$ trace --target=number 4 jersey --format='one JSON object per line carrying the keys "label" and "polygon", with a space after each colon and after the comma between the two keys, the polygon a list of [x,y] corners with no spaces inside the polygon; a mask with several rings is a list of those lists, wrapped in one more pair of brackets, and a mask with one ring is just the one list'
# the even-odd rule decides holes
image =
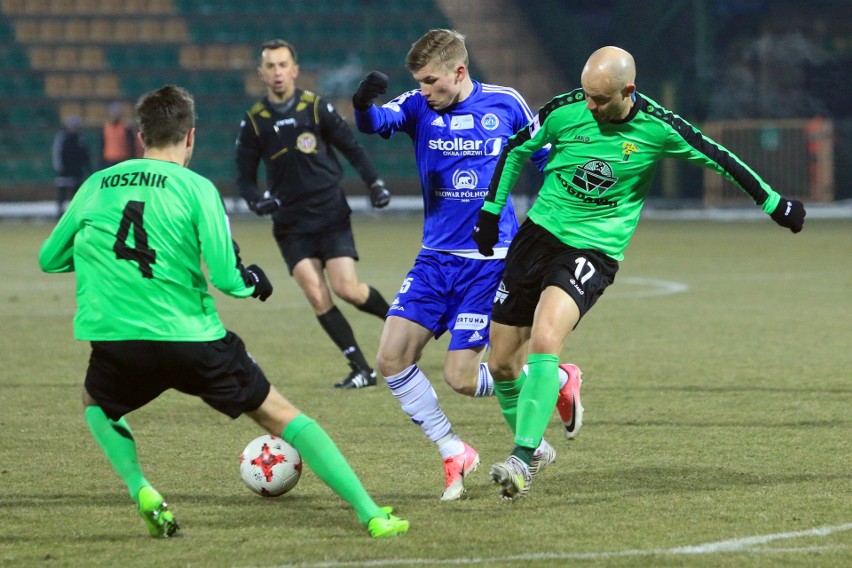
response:
{"label": "number 4 jersey", "polygon": [[122,340],[209,341],[223,337],[226,332],[219,318],[201,266],[202,255],[212,284],[226,294],[236,297],[250,297],[253,288],[246,286],[241,276],[226,214],[218,191],[209,180],[176,163],[147,159],[133,159],[95,173],[82,185],[50,236],[41,247],[39,261],[42,270],[50,273],[75,271],[77,278],[77,311],[74,321],[75,337],[80,340],[99,341]]}

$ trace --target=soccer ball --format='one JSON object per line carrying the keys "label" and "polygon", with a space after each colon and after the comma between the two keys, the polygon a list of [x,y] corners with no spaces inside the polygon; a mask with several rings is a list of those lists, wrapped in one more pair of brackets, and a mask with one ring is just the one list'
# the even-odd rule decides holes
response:
{"label": "soccer ball", "polygon": [[240,456],[240,473],[243,480],[252,491],[264,497],[276,497],[286,493],[295,487],[301,475],[302,463],[301,458],[297,450],[280,438],[268,434],[255,439],[248,444]]}

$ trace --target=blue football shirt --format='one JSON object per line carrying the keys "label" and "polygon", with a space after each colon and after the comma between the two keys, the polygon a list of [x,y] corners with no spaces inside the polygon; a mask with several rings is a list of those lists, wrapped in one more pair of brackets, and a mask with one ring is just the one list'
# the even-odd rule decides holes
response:
{"label": "blue football shirt", "polygon": [[[377,133],[386,139],[397,132],[405,132],[413,141],[423,196],[424,210],[423,248],[474,258],[482,258],[471,236],[492,176],[508,139],[532,120],[533,114],[521,95],[514,89],[473,81],[474,89],[465,100],[440,111],[432,110],[418,90],[407,91],[380,107],[372,105],[367,111],[355,111],[356,126],[361,132],[372,134]],[[503,258],[510,242],[519,227],[513,208],[509,202],[500,215],[500,242],[494,247],[495,255],[489,259]],[[541,171],[546,163],[548,150],[544,148],[531,157]]]}

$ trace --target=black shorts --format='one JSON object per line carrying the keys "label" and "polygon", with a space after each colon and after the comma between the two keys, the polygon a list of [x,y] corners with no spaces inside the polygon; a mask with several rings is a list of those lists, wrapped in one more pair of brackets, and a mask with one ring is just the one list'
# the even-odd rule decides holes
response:
{"label": "black shorts", "polygon": [[579,308],[581,318],[589,311],[608,286],[612,284],[619,266],[618,262],[599,251],[588,249],[576,249],[563,243],[545,229],[527,220],[514,238],[508,250],[503,278],[496,293],[492,311],[492,320],[497,323],[519,327],[528,327],[532,325],[536,307],[543,290],[550,286],[559,287],[571,296]]}
{"label": "black shorts", "polygon": [[321,260],[323,267],[327,260],[340,257],[350,257],[357,261],[358,257],[355,245],[350,219],[348,217],[344,222],[321,233],[295,233],[280,225],[273,225],[273,235],[291,274],[297,263],[306,258],[315,258]]}
{"label": "black shorts", "polygon": [[229,332],[220,340],[205,342],[175,342],[138,340],[118,341],[94,341],[84,387],[110,419],[117,420],[124,415],[145,405],[167,390],[172,389],[199,397],[213,408],[233,418],[257,409],[266,398],[270,390],[270,385],[263,372],[246,351],[243,341],[234,333]]}

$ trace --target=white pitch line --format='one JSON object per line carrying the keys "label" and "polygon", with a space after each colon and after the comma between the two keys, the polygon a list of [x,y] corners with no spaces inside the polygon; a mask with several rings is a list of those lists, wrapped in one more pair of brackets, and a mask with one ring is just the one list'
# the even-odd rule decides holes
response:
{"label": "white pitch line", "polygon": [[523,561],[530,562],[546,560],[588,560],[637,556],[672,555],[699,555],[738,552],[775,554],[780,553],[810,552],[827,549],[823,547],[781,548],[769,548],[756,546],[779,540],[822,536],[852,530],[852,522],[839,525],[815,528],[807,530],[754,536],[689,546],[646,550],[632,549],[620,551],[576,553],[546,553],[497,557],[432,559],[420,558],[354,561],[307,563],[278,565],[274,568],[321,568],[366,567],[432,565],[463,565],[493,563],[498,564]]}
{"label": "white pitch line", "polygon": [[825,536],[832,533],[844,531],[852,529],[852,523],[830,527],[824,527],[801,531],[781,533],[735,539],[713,543],[669,549],[672,554],[700,554],[735,551],[778,540],[814,536]]}

